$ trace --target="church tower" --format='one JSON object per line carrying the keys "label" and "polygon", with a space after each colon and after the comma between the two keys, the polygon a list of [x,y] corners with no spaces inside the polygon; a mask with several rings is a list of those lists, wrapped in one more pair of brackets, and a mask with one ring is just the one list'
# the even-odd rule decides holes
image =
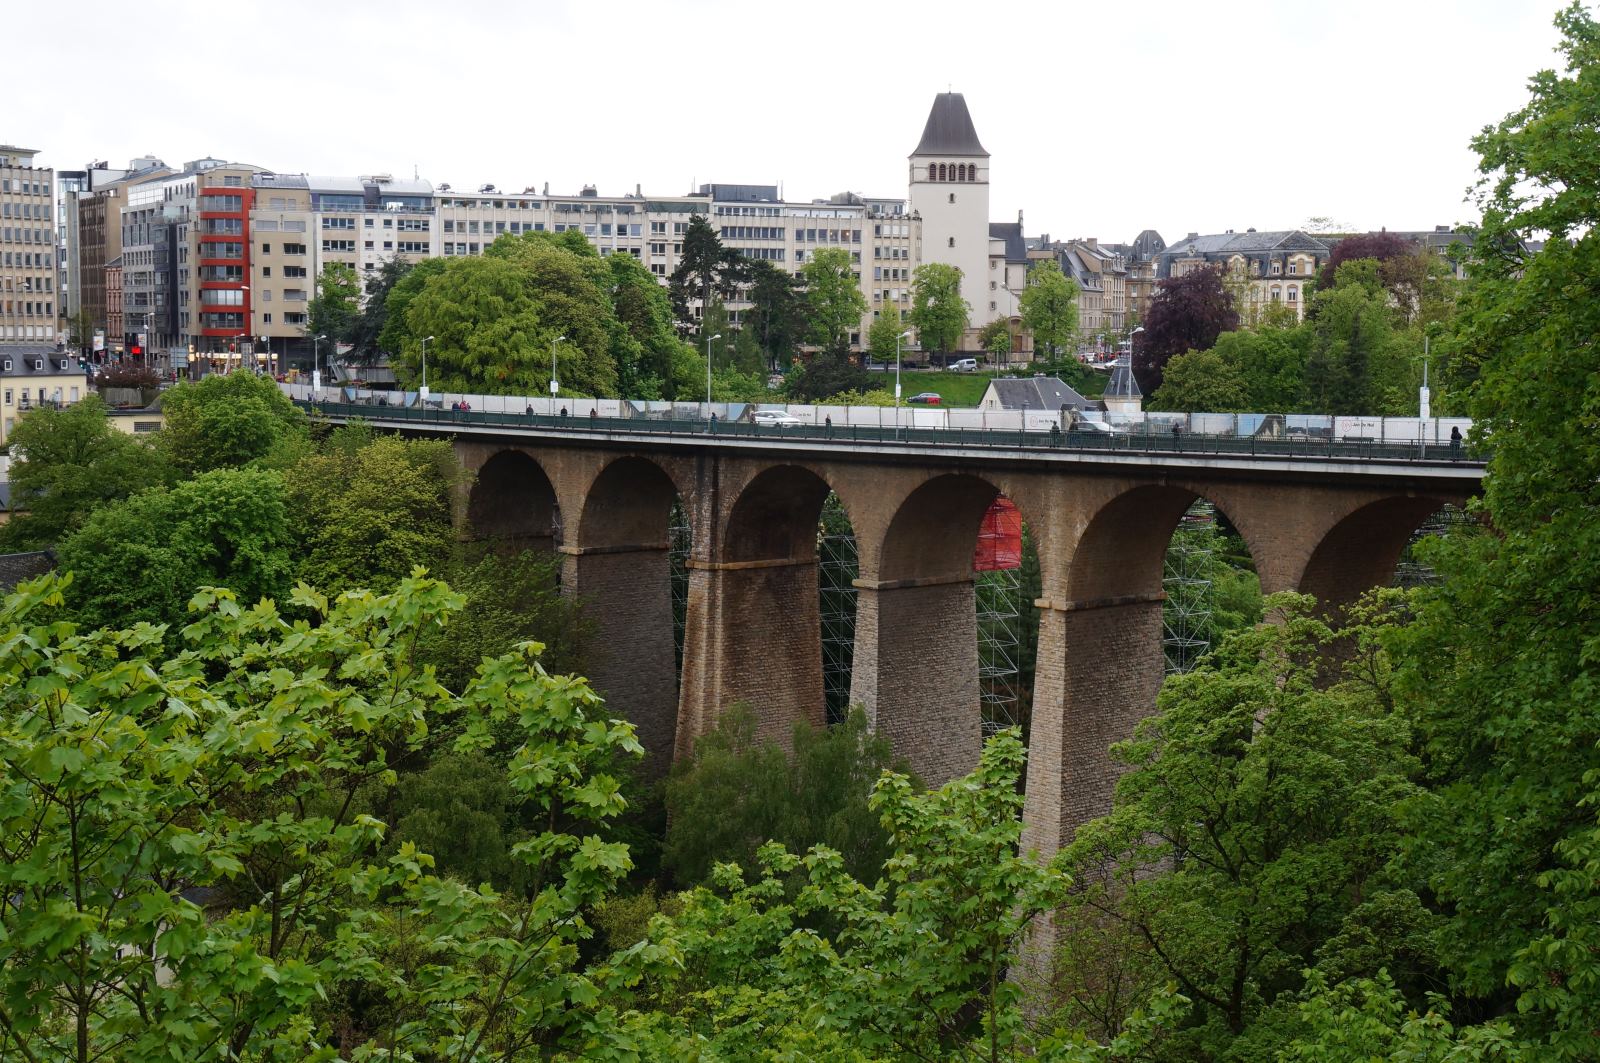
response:
{"label": "church tower", "polygon": [[972,332],[987,323],[989,299],[989,154],[981,145],[962,94],[949,92],[936,96],[919,143],[910,157],[909,204],[922,218],[922,263],[937,262],[956,266],[963,271],[962,294],[969,306],[969,338],[962,347],[973,347]]}

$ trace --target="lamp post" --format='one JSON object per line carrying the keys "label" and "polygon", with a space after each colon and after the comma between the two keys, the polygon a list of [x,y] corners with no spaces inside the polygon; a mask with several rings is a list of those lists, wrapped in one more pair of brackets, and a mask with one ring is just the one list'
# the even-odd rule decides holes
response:
{"label": "lamp post", "polygon": [[427,383],[427,369],[426,360],[427,344],[435,338],[433,336],[423,337],[421,344],[422,379],[419,391],[419,400],[425,408],[429,395],[429,391]]}
{"label": "lamp post", "polygon": [[563,334],[552,340],[552,369],[549,389],[553,401],[559,393],[559,384],[557,376],[557,352],[558,344],[565,341],[567,337]]}
{"label": "lamp post", "polygon": [[707,397],[708,423],[711,415],[712,391],[712,376],[711,343],[721,338],[721,333],[706,338],[707,386]]}
{"label": "lamp post", "polygon": [[[248,341],[253,356],[254,338],[249,332],[239,334],[234,338],[235,342],[239,347],[239,360],[240,368],[242,371],[245,355],[245,341]],[[232,359],[231,354],[229,357],[229,372],[231,373]]]}
{"label": "lamp post", "polygon": [[896,342],[895,377],[894,393],[896,412],[896,438],[899,438],[901,415],[900,411],[902,390],[901,385],[901,342],[911,335],[911,330],[907,330],[897,335]]}
{"label": "lamp post", "polygon": [[313,336],[314,345],[313,388],[314,394],[320,392],[321,388],[320,359],[320,341],[326,337],[320,333]]}

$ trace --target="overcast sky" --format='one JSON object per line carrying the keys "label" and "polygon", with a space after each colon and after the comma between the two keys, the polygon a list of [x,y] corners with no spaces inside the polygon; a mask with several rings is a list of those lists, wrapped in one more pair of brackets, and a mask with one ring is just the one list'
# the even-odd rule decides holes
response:
{"label": "overcast sky", "polygon": [[1188,232],[1301,227],[1310,216],[1327,216],[1355,228],[1421,229],[1474,217],[1463,193],[1475,177],[1469,137],[1523,103],[1529,74],[1556,64],[1555,0],[1340,0],[1336,3],[1126,2],[808,3],[456,0],[283,0],[222,4],[197,0],[85,0],[69,5],[15,4],[4,22],[11,40],[45,40],[25,89],[16,68],[0,121],[0,140],[42,150],[44,164],[70,169],[151,152],[172,164],[210,155],[295,173],[420,175],[436,182],[573,192],[591,182],[604,194],[688,192],[695,182],[780,183],[791,200],[849,191],[905,196],[907,163],[937,91],[962,91],[992,161],[991,220],[1025,219],[1027,232],[1123,241],[1152,226],[1171,242]]}

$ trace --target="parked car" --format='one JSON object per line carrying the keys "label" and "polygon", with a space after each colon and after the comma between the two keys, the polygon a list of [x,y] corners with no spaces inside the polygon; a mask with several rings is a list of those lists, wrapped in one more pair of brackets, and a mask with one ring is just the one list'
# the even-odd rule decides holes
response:
{"label": "parked car", "polygon": [[948,367],[949,371],[961,373],[970,373],[978,371],[978,364],[976,358],[961,358],[950,363]]}
{"label": "parked car", "polygon": [[784,410],[757,410],[752,415],[752,422],[757,425],[783,427],[796,427],[801,426],[803,422],[797,417]]}
{"label": "parked car", "polygon": [[932,392],[923,392],[912,396],[905,400],[910,404],[917,404],[938,405],[942,403],[942,398],[938,393]]}
{"label": "parked car", "polygon": [[1115,429],[1110,425],[1104,422],[1080,419],[1071,427],[1070,432],[1092,436],[1111,436],[1117,434]]}

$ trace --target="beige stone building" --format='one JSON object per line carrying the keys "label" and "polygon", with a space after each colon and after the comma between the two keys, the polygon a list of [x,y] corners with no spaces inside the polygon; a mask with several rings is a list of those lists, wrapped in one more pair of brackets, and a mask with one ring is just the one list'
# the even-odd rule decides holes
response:
{"label": "beige stone building", "polygon": [[54,169],[35,165],[36,150],[0,145],[0,346],[23,345],[38,351],[53,349],[58,342],[60,314],[56,261]]}
{"label": "beige stone building", "polygon": [[81,401],[88,388],[87,378],[75,353],[55,350],[43,351],[23,345],[0,344],[0,446],[5,444],[19,419],[32,411],[46,406],[57,407],[69,406]]}
{"label": "beige stone building", "polygon": [[135,159],[127,171],[88,170],[91,182],[87,190],[79,195],[76,202],[76,249],[79,277],[79,306],[88,311],[94,326],[104,329],[108,348],[121,345],[124,331],[121,322],[121,295],[119,287],[116,315],[119,321],[113,326],[107,271],[114,260],[120,262],[122,251],[122,209],[127,205],[127,189],[144,182],[171,175],[172,170],[154,159]]}
{"label": "beige stone building", "polygon": [[1324,242],[1299,230],[1259,232],[1251,228],[1244,232],[1203,235],[1192,233],[1157,256],[1156,275],[1158,280],[1180,276],[1199,268],[1221,268],[1246,294],[1238,309],[1242,320],[1248,322],[1273,305],[1287,306],[1300,319],[1304,319],[1305,307],[1317,270],[1329,259],[1330,249]]}

